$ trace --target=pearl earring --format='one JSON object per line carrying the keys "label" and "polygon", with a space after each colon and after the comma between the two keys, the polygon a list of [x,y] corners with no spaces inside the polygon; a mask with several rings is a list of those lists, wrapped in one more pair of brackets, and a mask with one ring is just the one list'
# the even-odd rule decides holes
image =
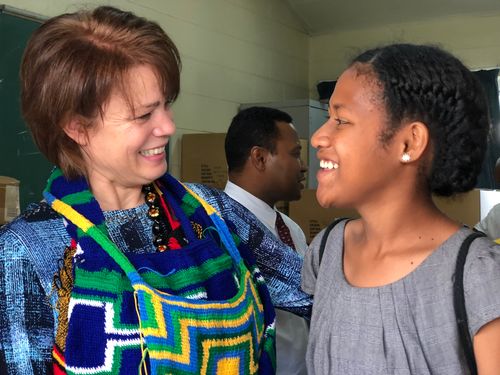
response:
{"label": "pearl earring", "polygon": [[405,163],[409,162],[411,159],[411,155],[410,157],[409,153],[405,152],[405,154],[404,152],[401,158],[401,161]]}

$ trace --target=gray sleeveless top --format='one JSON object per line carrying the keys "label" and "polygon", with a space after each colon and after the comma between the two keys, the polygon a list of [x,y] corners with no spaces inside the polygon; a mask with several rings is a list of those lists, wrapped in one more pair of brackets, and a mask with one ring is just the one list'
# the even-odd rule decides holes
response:
{"label": "gray sleeveless top", "polygon": [[[457,253],[461,244],[471,230],[466,228],[460,229],[435,250],[424,262],[408,275],[397,281],[381,287],[363,288],[353,287],[346,281],[343,271],[343,238],[345,222],[341,222],[331,232],[319,267],[319,248],[323,232],[319,233],[311,244],[305,257],[302,273],[302,287],[305,292],[315,295],[307,355],[308,374],[363,375],[468,375],[468,371],[459,341],[453,305],[452,283]],[[472,243],[464,272],[464,285],[471,337],[485,324],[500,317],[500,247],[485,238],[479,238]]]}

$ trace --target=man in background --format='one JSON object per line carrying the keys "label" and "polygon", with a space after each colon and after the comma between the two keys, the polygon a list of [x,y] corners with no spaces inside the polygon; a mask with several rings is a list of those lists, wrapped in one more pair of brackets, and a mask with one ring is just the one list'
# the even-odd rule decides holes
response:
{"label": "man in background", "polygon": [[[486,217],[476,224],[475,229],[481,231],[487,235],[491,239],[500,244],[500,202],[490,209]],[[495,168],[494,172],[495,184],[500,184],[500,158],[498,158],[496,162]]]}
{"label": "man in background", "polygon": [[[300,199],[307,167],[303,165],[301,158],[301,147],[297,133],[292,124],[292,118],[286,113],[276,109],[261,107],[251,107],[240,112],[233,119],[225,138],[225,150],[228,167],[228,180],[224,192],[255,215],[276,238],[301,255],[305,252],[307,246],[305,236],[298,224],[284,214],[276,210],[275,206],[278,201],[291,201]],[[276,320],[277,374],[306,374],[305,361],[305,354],[307,346],[308,327],[305,320],[289,312],[276,309]]]}

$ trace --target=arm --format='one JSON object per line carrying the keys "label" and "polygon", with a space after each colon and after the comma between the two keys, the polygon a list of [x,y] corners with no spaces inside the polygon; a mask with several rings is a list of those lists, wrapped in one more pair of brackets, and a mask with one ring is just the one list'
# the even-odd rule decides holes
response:
{"label": "arm", "polygon": [[228,225],[237,233],[256,259],[256,263],[264,278],[274,306],[306,318],[310,317],[312,306],[312,300],[311,296],[303,292],[300,285],[303,260],[299,254],[286,245],[276,239],[274,235],[265,228],[257,218],[242,206],[242,211],[235,207],[230,210],[223,210],[222,213]]}
{"label": "arm", "polygon": [[189,188],[199,195],[217,210],[228,224],[238,235],[241,239],[252,252],[260,271],[264,277],[274,306],[291,312],[300,316],[309,317],[311,312],[312,304],[311,296],[303,292],[300,286],[300,274],[303,262],[302,257],[293,250],[276,239],[274,235],[248,210],[221,191],[199,184],[188,184]]}
{"label": "arm", "polygon": [[0,368],[2,373],[27,375],[32,374],[44,374],[49,373],[51,361],[51,351],[53,331],[53,315],[37,275],[26,254],[24,245],[15,234],[9,231],[7,227],[0,232],[0,348],[2,352],[0,356]]}
{"label": "arm", "polygon": [[465,267],[464,280],[465,300],[470,334],[473,339],[474,353],[476,360],[479,375],[499,375],[500,362],[500,247],[485,238],[479,238],[472,243]]}
{"label": "arm", "polygon": [[493,240],[495,240],[500,237],[500,204],[497,204],[489,211],[486,217],[477,224],[476,224],[475,228],[480,231],[484,233]]}
{"label": "arm", "polygon": [[478,375],[497,375],[500,370],[500,317],[482,327],[478,332],[474,338],[474,352],[477,364],[478,371]]}

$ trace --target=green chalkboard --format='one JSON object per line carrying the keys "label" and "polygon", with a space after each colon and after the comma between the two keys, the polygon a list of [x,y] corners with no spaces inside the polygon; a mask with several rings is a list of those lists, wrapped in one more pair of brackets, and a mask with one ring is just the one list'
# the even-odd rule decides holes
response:
{"label": "green chalkboard", "polygon": [[20,197],[21,211],[25,208],[28,203],[38,201],[42,198],[42,192],[51,168],[49,163],[37,149],[22,119],[20,112],[19,67],[24,48],[31,34],[40,24],[40,22],[7,13],[4,7],[0,7],[0,175],[10,176],[20,180]]}

